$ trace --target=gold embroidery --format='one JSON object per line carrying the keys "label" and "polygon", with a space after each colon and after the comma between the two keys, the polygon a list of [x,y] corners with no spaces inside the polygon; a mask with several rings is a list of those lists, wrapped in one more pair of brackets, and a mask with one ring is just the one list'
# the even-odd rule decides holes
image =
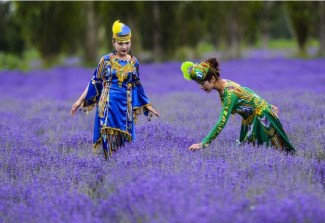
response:
{"label": "gold embroidery", "polygon": [[243,99],[247,101],[251,101],[253,97],[252,96],[251,94],[239,88],[235,88],[233,91],[233,93],[235,93],[238,98]]}
{"label": "gold embroidery", "polygon": [[109,101],[109,96],[108,91],[109,93],[109,87],[107,81],[104,85],[104,90],[103,88],[102,93],[99,100],[98,107],[98,115],[101,119],[102,118],[104,117],[104,113],[105,109],[106,106]]}
{"label": "gold embroidery", "polygon": [[216,132],[211,132],[202,143],[207,145],[211,143],[213,139],[217,137],[217,136],[222,130],[226,123],[228,114],[228,111],[231,104],[231,96],[232,95],[228,94],[225,99],[224,101],[225,103],[223,105],[224,107],[222,115],[220,119],[220,121],[218,125],[215,130],[211,130],[214,131]]}
{"label": "gold embroidery", "polygon": [[260,101],[258,98],[254,98],[254,104],[258,104]]}
{"label": "gold embroidery", "polygon": [[266,101],[262,100],[259,101],[260,104],[258,105],[257,106],[254,111],[247,119],[243,119],[242,122],[245,125],[249,125],[251,124],[253,120],[256,115],[261,115],[263,111],[264,110],[268,108],[268,105]]}
{"label": "gold embroidery", "polygon": [[129,73],[134,71],[134,64],[133,60],[128,61],[126,65],[124,66],[118,63],[117,59],[115,59],[113,58],[111,62],[112,64],[112,69],[115,69],[116,71],[116,75],[118,79],[119,88],[120,87],[122,87],[122,84],[126,78],[127,78]]}

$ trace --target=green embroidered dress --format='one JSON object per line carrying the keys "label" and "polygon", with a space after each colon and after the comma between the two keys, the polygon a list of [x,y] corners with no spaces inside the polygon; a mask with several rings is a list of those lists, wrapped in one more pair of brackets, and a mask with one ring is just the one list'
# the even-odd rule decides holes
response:
{"label": "green embroidered dress", "polygon": [[205,147],[209,145],[218,135],[221,132],[229,118],[230,114],[239,114],[243,118],[240,135],[240,142],[245,143],[251,143],[259,145],[265,144],[267,146],[272,146],[288,152],[294,152],[295,150],[289,141],[287,136],[276,114],[272,109],[272,106],[247,87],[242,87],[237,83],[227,80],[227,85],[224,90],[223,95],[220,95],[222,103],[222,111],[218,121],[208,135],[203,139],[202,144]]}

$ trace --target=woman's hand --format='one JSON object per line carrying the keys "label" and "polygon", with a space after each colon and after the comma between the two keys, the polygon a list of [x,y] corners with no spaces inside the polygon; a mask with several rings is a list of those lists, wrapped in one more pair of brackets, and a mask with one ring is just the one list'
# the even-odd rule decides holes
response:
{"label": "woman's hand", "polygon": [[278,116],[279,110],[276,106],[272,105],[271,106],[271,107],[276,116]]}
{"label": "woman's hand", "polygon": [[75,115],[75,114],[77,110],[80,106],[81,105],[81,101],[79,100],[77,100],[73,105],[71,109],[71,115]]}
{"label": "woman's hand", "polygon": [[146,107],[147,111],[148,110],[158,117],[159,117],[159,115],[157,111],[150,105],[149,105],[147,106]]}
{"label": "woman's hand", "polygon": [[189,147],[188,149],[192,151],[199,150],[203,148],[203,145],[200,143],[196,144],[194,144]]}

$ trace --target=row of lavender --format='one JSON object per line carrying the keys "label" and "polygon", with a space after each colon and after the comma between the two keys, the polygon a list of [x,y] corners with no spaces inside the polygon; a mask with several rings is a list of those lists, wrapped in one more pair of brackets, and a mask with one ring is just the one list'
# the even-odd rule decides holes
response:
{"label": "row of lavender", "polygon": [[102,156],[94,155],[91,150],[93,113],[87,115],[80,113],[73,117],[68,114],[71,105],[85,87],[93,71],[85,68],[58,68],[25,73],[18,71],[0,71],[0,93],[2,97],[0,104],[0,166],[0,222],[228,222],[322,222],[325,210],[325,134],[324,129],[325,95],[325,60],[251,59],[224,62],[221,66],[222,76],[236,81],[251,88],[280,109],[280,118],[291,141],[298,151],[297,156],[293,157],[269,148],[246,146],[236,147],[234,142],[239,136],[240,118],[236,116],[229,121],[226,128],[209,148],[194,153],[187,150],[188,146],[201,140],[217,120],[220,109],[220,101],[215,93],[206,94],[193,83],[184,80],[179,70],[180,63],[144,64],[140,67],[141,79],[146,92],[162,116],[149,122],[141,117],[136,129],[137,141],[122,148],[107,163]]}

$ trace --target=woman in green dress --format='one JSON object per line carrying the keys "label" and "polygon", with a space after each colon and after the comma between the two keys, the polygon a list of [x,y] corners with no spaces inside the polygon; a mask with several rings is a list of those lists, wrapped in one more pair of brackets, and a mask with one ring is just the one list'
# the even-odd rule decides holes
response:
{"label": "woman in green dress", "polygon": [[207,147],[218,135],[221,132],[229,118],[230,114],[239,114],[242,118],[242,123],[239,142],[242,143],[251,143],[254,145],[262,145],[271,146],[277,149],[283,150],[287,152],[293,153],[296,151],[289,141],[287,136],[277,116],[277,108],[264,100],[249,88],[240,86],[239,84],[229,80],[220,78],[220,73],[219,64],[216,58],[211,58],[206,61],[199,64],[195,64],[189,61],[183,63],[181,67],[185,79],[195,81],[200,85],[201,89],[208,93],[215,89],[219,93],[222,104],[222,111],[220,114],[219,119],[213,128],[203,140],[201,143],[193,144],[188,148],[193,151]]}

